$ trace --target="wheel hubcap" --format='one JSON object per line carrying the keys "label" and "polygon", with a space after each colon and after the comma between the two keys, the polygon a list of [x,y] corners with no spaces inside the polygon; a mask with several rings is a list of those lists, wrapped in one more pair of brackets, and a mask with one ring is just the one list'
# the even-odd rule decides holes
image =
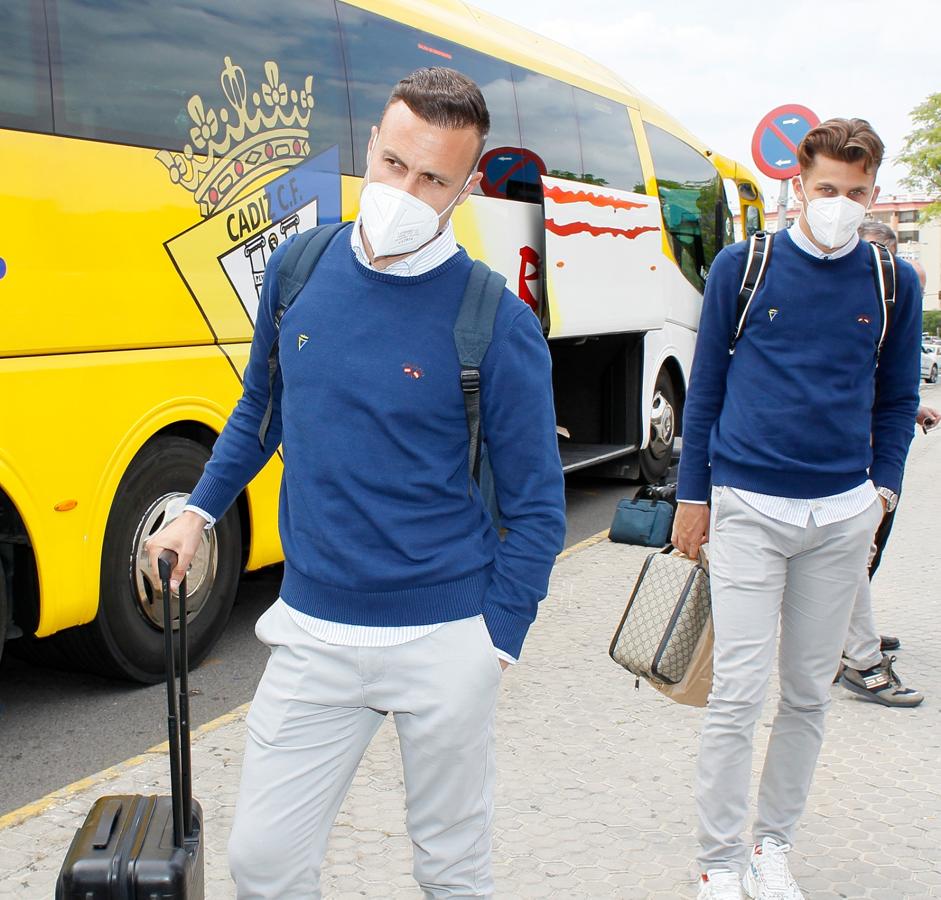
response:
{"label": "wheel hubcap", "polygon": [[[189,495],[172,492],[159,498],[149,507],[139,522],[133,542],[130,577],[133,597],[145,619],[153,626],[162,630],[164,625],[163,593],[159,582],[155,581],[144,544],[147,539],[181,514]],[[187,623],[192,623],[206,602],[216,575],[218,556],[217,540],[213,530],[204,530],[200,544],[187,575],[187,598],[186,603]],[[171,599],[172,628],[179,628],[179,599],[174,595]]]}
{"label": "wheel hubcap", "polygon": [[658,391],[655,395],[652,406],[651,416],[649,450],[655,458],[661,458],[671,451],[674,438],[675,417],[673,408],[662,392]]}

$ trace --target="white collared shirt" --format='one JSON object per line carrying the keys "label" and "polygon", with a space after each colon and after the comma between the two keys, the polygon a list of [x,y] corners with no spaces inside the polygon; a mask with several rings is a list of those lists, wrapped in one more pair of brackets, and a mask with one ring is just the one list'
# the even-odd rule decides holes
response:
{"label": "white collared shirt", "polygon": [[454,233],[452,222],[449,220],[445,228],[427,244],[414,253],[392,263],[387,267],[380,270],[371,264],[366,253],[361,234],[361,216],[356,219],[351,234],[351,247],[359,263],[369,269],[400,277],[420,276],[432,270],[447,261],[459,250]]}
{"label": "white collared shirt", "polygon": [[[737,488],[731,488],[744,502],[762,514],[781,522],[805,528],[812,517],[816,526],[823,526],[848,519],[865,511],[878,497],[873,483],[868,479],[856,487],[840,494],[820,498],[804,499],[783,497],[742,490]],[[856,233],[847,244],[829,253],[822,252],[801,229],[799,222],[795,222],[785,233],[801,251],[821,260],[835,260],[846,256],[854,250],[860,241]]]}

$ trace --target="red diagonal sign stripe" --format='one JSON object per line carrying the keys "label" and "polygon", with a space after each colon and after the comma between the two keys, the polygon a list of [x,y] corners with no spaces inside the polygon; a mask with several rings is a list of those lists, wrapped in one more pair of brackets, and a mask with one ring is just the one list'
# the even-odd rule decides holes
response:
{"label": "red diagonal sign stripe", "polygon": [[773,120],[769,124],[770,130],[794,153],[796,154],[798,148],[777,125]]}

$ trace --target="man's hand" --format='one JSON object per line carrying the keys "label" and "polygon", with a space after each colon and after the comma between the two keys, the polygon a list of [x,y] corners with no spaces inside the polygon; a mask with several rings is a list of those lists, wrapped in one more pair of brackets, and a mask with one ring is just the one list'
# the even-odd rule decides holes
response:
{"label": "man's hand", "polygon": [[687,503],[680,501],[677,506],[671,541],[676,548],[690,559],[698,559],[700,546],[709,540],[710,509],[707,505]]}
{"label": "man's hand", "polygon": [[189,509],[146,541],[145,545],[155,582],[160,583],[157,561],[161,552],[166,549],[174,551],[178,557],[177,565],[171,574],[171,590],[177,590],[187,571],[200,545],[202,534],[207,524],[206,519]]}
{"label": "man's hand", "polygon": [[941,412],[933,408],[923,405],[918,408],[916,419],[916,424],[921,427],[925,433],[936,426],[941,416]]}
{"label": "man's hand", "polygon": [[502,659],[499,660],[502,670],[505,671],[510,665],[511,664]]}

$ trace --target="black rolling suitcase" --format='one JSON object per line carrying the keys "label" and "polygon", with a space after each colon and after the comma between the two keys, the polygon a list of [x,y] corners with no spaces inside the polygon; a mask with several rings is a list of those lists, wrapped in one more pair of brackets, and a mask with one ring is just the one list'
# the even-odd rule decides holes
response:
{"label": "black rolling suitcase", "polygon": [[[202,808],[192,799],[185,613],[179,617],[180,667],[179,707],[177,701],[172,627],[165,627],[169,748],[172,796],[123,795],[98,798],[73,840],[57,880],[55,900],[173,900],[183,898],[199,900],[204,897],[204,856]],[[176,555],[165,550],[159,562],[164,599],[164,623],[172,623],[169,582]],[[186,580],[180,585],[180,610],[185,610]]]}

